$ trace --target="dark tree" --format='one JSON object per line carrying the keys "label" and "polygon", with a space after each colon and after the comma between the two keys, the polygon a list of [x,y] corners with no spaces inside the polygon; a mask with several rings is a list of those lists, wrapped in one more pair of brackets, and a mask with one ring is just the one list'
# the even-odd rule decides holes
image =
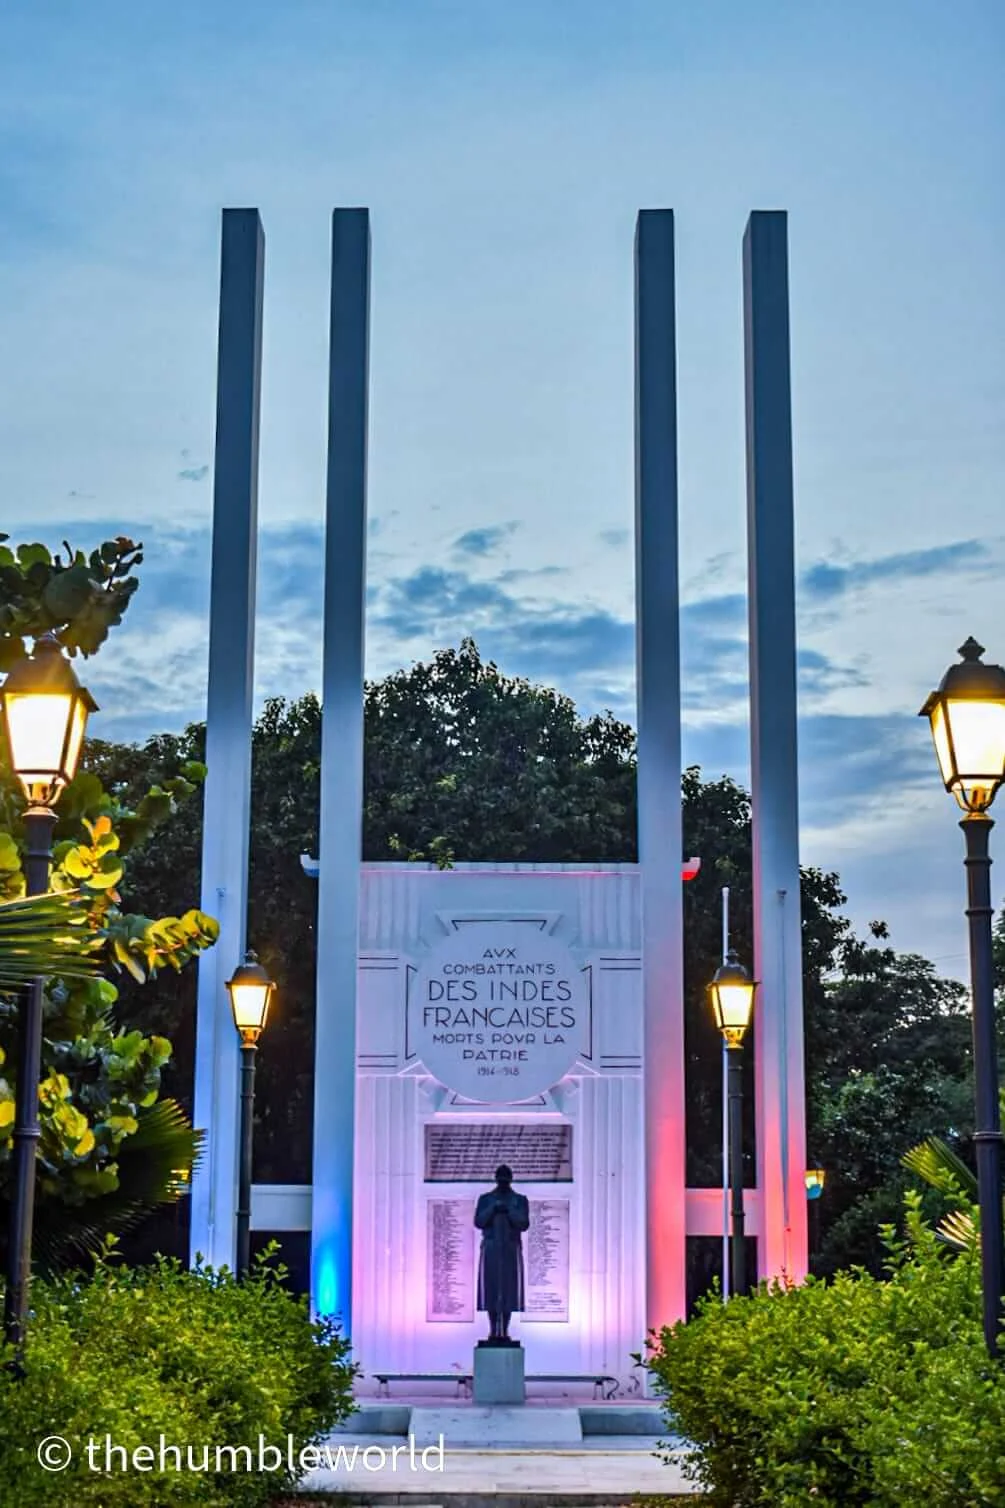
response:
{"label": "dark tree", "polygon": [[[366,860],[599,862],[636,859],[635,732],[610,715],[581,719],[568,697],[502,674],[468,642],[366,687],[363,849]],[[823,1266],[879,1260],[878,1221],[899,1216],[902,1153],[927,1134],[946,1137],[965,1150],[970,1123],[968,1026],[964,994],[923,960],[882,947],[882,927],[867,944],[851,936],[837,875],[806,867],[801,885],[810,1161],[826,1167],[829,1179],[822,1204]],[[310,1179],[316,887],[302,872],[300,854],[318,854],[321,720],[318,700],[310,694],[295,701],[269,700],[254,729],[249,939],[279,983],[277,1006],[261,1056],[256,1139],[256,1179],[299,1182]],[[708,780],[691,768],[683,779],[683,854],[702,857],[701,874],[684,887],[685,999],[689,1184],[708,1187],[721,1181],[721,1044],[711,1021],[704,988],[721,959],[720,889],[730,886],[731,936],[743,959],[752,959],[750,799],[729,777]],[[164,829],[154,850],[129,856],[129,890],[152,915],[172,911],[194,892],[200,864],[201,798],[199,794]],[[175,1042],[175,1062],[165,1079],[173,1093],[190,1105],[196,982],[192,971],[123,995],[131,1019]],[[140,749],[92,744],[89,758],[104,780],[131,797],[203,753],[204,731],[195,725],[183,735],[154,738]],[[747,1180],[753,1182],[753,1093],[748,1096]],[[1005,931],[998,924],[998,964],[1005,979]]]}

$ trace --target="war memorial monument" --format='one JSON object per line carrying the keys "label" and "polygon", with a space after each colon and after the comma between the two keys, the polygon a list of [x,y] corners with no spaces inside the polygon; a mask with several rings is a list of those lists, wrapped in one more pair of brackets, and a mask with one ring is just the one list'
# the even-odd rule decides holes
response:
{"label": "war memorial monument", "polygon": [[[519,1350],[528,1375],[610,1377],[624,1391],[640,1386],[631,1360],[648,1331],[685,1314],[688,1241],[722,1234],[722,1188],[687,1187],[681,887],[696,866],[681,850],[681,720],[674,227],[671,210],[641,211],[635,239],[636,540],[639,864],[556,865],[459,863],[453,869],[361,861],[370,226],[367,209],[337,209],[333,215],[323,651],[320,851],[303,859],[318,884],[313,1180],[309,1186],[254,1185],[251,1215],[255,1229],[310,1233],[312,1306],[344,1324],[370,1389],[378,1376],[471,1372],[474,1358]],[[796,727],[796,672],[786,216],[776,211],[752,213],[743,241],[753,839],[755,1019],[756,1183],[743,1198],[759,1276],[799,1283],[807,1271]],[[193,1182],[191,1247],[214,1263],[233,1263],[237,1169],[237,1048],[224,979],[246,942],[264,234],[256,209],[223,211],[202,907],[221,920],[220,944],[199,961],[195,1123],[207,1131],[206,1154]]]}

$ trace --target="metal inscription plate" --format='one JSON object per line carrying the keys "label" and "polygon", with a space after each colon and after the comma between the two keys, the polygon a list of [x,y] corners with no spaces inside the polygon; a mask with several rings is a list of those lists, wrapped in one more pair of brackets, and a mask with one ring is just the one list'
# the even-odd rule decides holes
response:
{"label": "metal inscription plate", "polygon": [[525,1287],[525,1320],[541,1322],[566,1322],[569,1318],[569,1219],[570,1205],[568,1200],[530,1200],[530,1227],[524,1239]]}
{"label": "metal inscription plate", "polygon": [[474,1200],[432,1199],[427,1204],[426,1320],[430,1322],[471,1322],[474,1318]]}
{"label": "metal inscription plate", "polygon": [[497,1123],[493,1124],[426,1124],[425,1129],[425,1181],[430,1182],[475,1182],[493,1184],[498,1165],[507,1164],[513,1169],[514,1183],[567,1182],[572,1181],[572,1126],[534,1123],[514,1124]]}

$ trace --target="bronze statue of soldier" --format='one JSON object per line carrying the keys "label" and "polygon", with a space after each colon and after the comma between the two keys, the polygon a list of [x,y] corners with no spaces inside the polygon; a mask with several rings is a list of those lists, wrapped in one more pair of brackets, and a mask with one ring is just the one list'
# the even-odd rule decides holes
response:
{"label": "bronze statue of soldier", "polygon": [[512,1170],[505,1164],[496,1169],[496,1187],[479,1197],[474,1218],[475,1225],[482,1233],[478,1280],[477,1309],[489,1314],[490,1334],[480,1345],[517,1345],[508,1334],[511,1315],[524,1309],[524,1271],[521,1234],[529,1228],[529,1200],[512,1189]]}

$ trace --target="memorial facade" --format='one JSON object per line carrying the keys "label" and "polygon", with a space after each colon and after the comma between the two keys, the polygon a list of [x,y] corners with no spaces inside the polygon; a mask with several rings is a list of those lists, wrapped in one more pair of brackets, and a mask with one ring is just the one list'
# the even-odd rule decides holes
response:
{"label": "memorial facade", "polygon": [[[686,1187],[682,886],[698,861],[682,868],[674,253],[671,211],[642,211],[636,233],[636,476],[639,865],[579,866],[362,864],[361,850],[369,280],[369,213],[340,209],[333,220],[320,849],[304,866],[318,878],[314,1163],[311,1187],[254,1186],[251,1223],[260,1230],[309,1232],[313,1307],[345,1325],[364,1372],[466,1372],[486,1319],[478,1314],[476,1199],[505,1163],[531,1206],[523,1247],[523,1310],[513,1318],[531,1373],[610,1374],[627,1390],[640,1386],[631,1361],[649,1330],[684,1316],[688,1240],[722,1235],[722,1189]],[[744,243],[755,924],[757,1185],[745,1192],[747,1230],[757,1241],[759,1275],[798,1283],[807,1270],[795,724],[795,648],[785,215],[752,215]],[[224,211],[208,741],[203,907],[221,917],[221,942],[200,964],[196,1113],[209,1145],[194,1186],[192,1248],[218,1263],[232,1260],[236,1169],[236,1058],[223,980],[245,946],[250,705],[263,241],[256,211]],[[247,579],[238,591],[226,543],[235,525],[249,552]]]}
{"label": "memorial facade", "polygon": [[359,984],[353,1343],[365,1368],[405,1371],[468,1369],[473,1345],[486,1334],[485,1316],[475,1309],[479,1239],[472,1225],[476,1201],[501,1163],[512,1167],[515,1186],[530,1199],[530,1229],[524,1237],[524,1311],[513,1317],[512,1334],[524,1343],[533,1372],[630,1371],[629,1357],[644,1329],[644,1292],[640,944],[637,875],[629,872],[469,869],[446,871],[380,866],[364,869]]}

